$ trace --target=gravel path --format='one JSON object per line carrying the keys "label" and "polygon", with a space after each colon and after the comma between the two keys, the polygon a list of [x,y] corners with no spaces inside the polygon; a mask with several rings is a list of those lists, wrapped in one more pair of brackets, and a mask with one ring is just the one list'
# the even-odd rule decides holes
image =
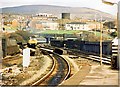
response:
{"label": "gravel path", "polygon": [[48,56],[44,56],[44,61],[43,65],[40,69],[40,70],[36,72],[36,74],[31,77],[31,78],[26,80],[19,85],[27,85],[33,82],[41,77],[42,77],[42,75],[46,73],[46,71],[50,66],[52,61]]}

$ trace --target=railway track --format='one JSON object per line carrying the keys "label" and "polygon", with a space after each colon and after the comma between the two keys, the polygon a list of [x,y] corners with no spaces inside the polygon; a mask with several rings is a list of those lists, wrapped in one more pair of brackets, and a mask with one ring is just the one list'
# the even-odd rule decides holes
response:
{"label": "railway track", "polygon": [[[53,52],[50,52],[50,49],[49,52],[50,53],[52,54],[50,56],[53,58],[54,62],[53,66],[54,66],[50,72],[50,73],[45,76],[36,82],[32,84],[33,86],[38,85],[55,86],[56,86],[60,84],[60,83],[68,78],[70,74],[70,66],[68,62],[66,62],[68,61],[64,59],[64,58],[57,54]],[[44,51],[48,52],[48,50],[46,49],[41,49]]]}
{"label": "railway track", "polygon": [[[98,54],[86,52],[81,51],[73,49],[66,49],[62,48],[65,50],[67,50],[67,53],[71,55],[71,54],[79,57],[91,60],[98,62],[100,62],[100,58]],[[109,56],[103,55],[102,59],[102,63],[105,64],[109,64],[110,66],[111,62],[111,57]],[[50,49],[54,49],[56,47],[51,47]],[[50,48],[46,48],[48,49]],[[57,48],[58,48],[58,47],[57,46]]]}
{"label": "railway track", "polygon": [[[52,86],[56,86],[60,84],[60,83],[68,78],[70,74],[70,66],[68,62],[66,61],[68,60],[66,60],[59,55],[53,52],[53,50],[49,50],[49,49],[42,48],[43,49],[40,49],[44,51],[48,53],[46,54],[49,55],[52,59],[53,57],[53,68],[52,66],[51,71],[42,78],[37,81],[31,85],[33,85],[33,86],[37,85],[37,86],[41,85]],[[75,55],[79,57],[88,59],[96,61],[100,62],[98,61],[100,61],[100,57],[92,54],[83,53],[79,51],[75,50],[66,49],[69,55],[70,54]],[[106,64],[111,64],[111,59],[106,57],[107,58],[102,58],[102,62]],[[16,55],[15,57],[7,59],[7,58],[3,60],[6,62],[14,60],[17,60]]]}
{"label": "railway track", "polygon": [[19,55],[13,55],[15,56],[10,56],[2,59],[2,62],[5,62],[3,61],[7,62],[20,59],[21,58],[23,57]]}
{"label": "railway track", "polygon": [[[68,49],[70,50],[67,49],[69,55],[70,54],[75,55],[79,57],[91,60],[98,62],[100,62],[100,57],[98,55],[86,53],[81,52],[77,50],[72,50]],[[102,63],[107,64],[111,64],[111,58],[109,57],[103,56],[102,59]]]}
{"label": "railway track", "polygon": [[[49,53],[48,50],[43,50],[46,51],[45,54],[46,52],[48,56],[51,57],[51,58],[53,62],[52,68],[51,66],[49,70],[51,71],[48,71],[48,73],[38,80],[35,82],[30,84],[34,85],[32,86],[39,85],[37,86],[41,85],[44,85],[49,86],[49,85],[53,86],[57,86],[58,85],[63,81],[67,79],[70,73],[70,66],[68,62],[64,58],[57,54],[52,52],[51,53],[49,49]],[[18,55],[15,56],[13,56],[8,58],[4,58],[3,61],[7,63],[7,62],[14,61],[18,61],[18,59],[22,59],[21,55],[19,58]]]}

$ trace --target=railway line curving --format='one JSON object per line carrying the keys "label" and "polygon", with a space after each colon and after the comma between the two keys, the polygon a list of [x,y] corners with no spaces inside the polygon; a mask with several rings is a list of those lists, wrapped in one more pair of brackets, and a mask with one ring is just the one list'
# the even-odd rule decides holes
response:
{"label": "railway line curving", "polygon": [[[74,50],[71,50],[69,49],[67,50],[68,54],[72,55],[71,54],[82,58],[88,59],[93,61],[99,62],[100,60],[99,56],[96,55],[94,55],[93,54],[91,55],[89,53],[81,53],[82,52],[74,51]],[[84,79],[84,77],[87,75],[87,73],[90,71],[90,66],[91,66],[91,64],[90,65],[88,64],[88,65],[86,65],[87,68],[87,70],[84,70],[83,67],[85,67],[84,65],[80,71],[78,71],[78,75],[79,73],[83,73],[84,71],[87,71],[87,73],[85,75],[83,75],[83,78],[82,77],[80,81],[78,81],[78,83],[75,83],[77,84],[80,82]],[[71,81],[74,81],[70,79],[73,78],[77,76],[77,72],[76,75],[73,75],[71,78],[68,79],[67,81],[66,78],[63,80],[62,84],[59,84],[60,85],[68,84],[69,82],[72,83]],[[110,65],[111,64],[111,60],[110,57],[104,57],[104,58],[102,58],[102,61],[104,64],[109,64]],[[52,53],[57,55],[59,54],[53,53]],[[53,52],[52,50],[49,51]],[[46,50],[46,48],[44,50]],[[67,75],[66,77],[68,77]],[[50,83],[49,85],[51,85]],[[45,85],[45,84],[42,84]],[[64,60],[66,60],[64,59]],[[63,82],[65,82],[63,83]],[[48,50],[47,50],[48,51]],[[56,82],[55,82],[56,83]],[[55,85],[56,85],[56,84]]]}
{"label": "railway line curving", "polygon": [[[56,86],[60,84],[60,83],[68,78],[70,74],[70,66],[68,61],[61,56],[53,52],[49,52],[52,54],[47,54],[52,58],[53,58],[54,61],[53,66],[49,73],[45,75],[45,76],[34,83],[32,84],[33,86],[37,85],[41,85]],[[43,50],[49,53],[48,50],[44,49],[41,50]]]}
{"label": "railway line curving", "polygon": [[[88,52],[85,53],[84,51],[84,53],[80,51],[76,50],[72,50],[68,49],[67,52],[68,50],[68,54],[76,55],[76,56],[87,59],[92,60],[98,62],[100,62],[100,57],[98,55],[90,54],[88,53],[90,52],[86,53]],[[105,57],[107,56],[103,57],[102,58],[102,63],[107,64],[109,64],[110,66],[111,62],[111,57]]]}
{"label": "railway line curving", "polygon": [[[71,68],[69,63],[68,60],[64,59],[61,55],[58,54],[53,52],[53,50],[49,50],[45,48],[40,49],[43,51],[45,51],[45,53],[47,53],[52,60],[53,62],[52,67],[48,73],[44,76],[35,82],[31,84],[33,85],[31,86],[35,86],[38,85],[36,86],[42,85],[53,86],[57,86],[61,84],[63,82],[69,77],[71,72]],[[67,51],[69,55],[70,54],[75,55],[82,58],[85,58],[97,61],[99,62],[99,57],[95,55],[90,55],[78,52],[79,51],[76,51],[68,49]],[[108,64],[110,64],[111,61],[110,58],[103,58],[103,63]],[[7,61],[11,61],[15,58],[10,59],[10,60],[6,58],[2,60]]]}
{"label": "railway line curving", "polygon": [[37,85],[41,83],[54,71],[55,65],[55,59],[53,59],[51,55],[49,55],[51,58],[53,62],[52,68],[51,69],[47,74],[37,81],[32,84],[32,86],[33,86]]}

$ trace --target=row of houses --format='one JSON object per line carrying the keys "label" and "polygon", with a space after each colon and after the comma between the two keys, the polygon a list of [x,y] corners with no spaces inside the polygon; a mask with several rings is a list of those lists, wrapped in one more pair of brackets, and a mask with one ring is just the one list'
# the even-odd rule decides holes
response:
{"label": "row of houses", "polygon": [[[99,23],[94,23],[88,22],[84,23],[86,22],[72,22],[64,24],[64,30],[87,30],[85,31],[89,30],[96,29],[100,30],[100,28],[103,28],[103,24]],[[32,28],[43,30],[59,30],[59,28],[60,24],[56,22],[52,21],[42,21],[36,20],[38,21],[34,20],[32,21],[31,21],[29,26]]]}
{"label": "row of houses", "polygon": [[97,29],[100,30],[98,29],[103,28],[103,24],[102,23],[92,22],[72,22],[65,24],[65,29],[68,30],[86,30]]}
{"label": "row of houses", "polygon": [[30,27],[30,28],[34,29],[45,30],[58,30],[59,28],[59,23],[51,21],[44,21],[36,20],[32,20],[29,25]]}
{"label": "row of houses", "polygon": [[41,13],[34,15],[30,16],[22,15],[13,15],[11,16],[7,15],[3,16],[4,22],[3,21],[4,25],[9,26],[16,27],[20,29],[21,29],[25,28],[23,29],[29,28],[43,30],[57,30],[61,29],[66,30],[89,30],[94,29],[101,30],[99,29],[103,28],[103,23],[91,21],[89,22],[88,20],[87,22],[83,21],[85,22],[81,21],[82,22],[76,21],[78,22],[74,21],[70,21],[61,25],[63,26],[64,27],[60,28],[61,24],[61,22],[60,24],[57,20],[59,19],[54,15],[46,13]]}
{"label": "row of houses", "polygon": [[[67,30],[87,30],[96,29],[94,28],[100,29],[101,27],[100,28],[100,23],[96,22],[73,22],[63,23],[62,21],[64,21],[64,19],[62,19],[61,18],[61,22],[60,22],[56,21],[59,19],[54,15],[46,13],[40,13],[38,14],[37,14],[33,16],[32,15],[32,19],[29,25],[32,29],[33,28],[43,30],[60,30],[58,29]],[[60,27],[61,25],[62,27],[63,28]],[[62,24],[60,23],[62,22]],[[102,26],[103,28],[103,25]]]}
{"label": "row of houses", "polygon": [[[22,29],[22,28],[26,28],[26,25],[28,28],[28,26],[33,29],[48,30],[59,30],[59,26],[60,26],[58,22],[47,20],[34,20],[36,19],[25,21],[19,21],[16,19],[15,19],[10,22],[12,23],[7,25],[11,25],[13,27],[17,27],[17,26]],[[91,23],[79,22],[71,22],[69,23],[64,24],[64,29],[67,30],[89,30],[97,28],[98,29],[103,28],[103,23],[101,26],[100,23],[93,23],[89,22]]]}
{"label": "row of houses", "polygon": [[34,16],[33,14],[32,19],[37,20],[43,20],[54,21],[58,20],[58,17],[52,14],[44,13],[40,13],[35,15]]}

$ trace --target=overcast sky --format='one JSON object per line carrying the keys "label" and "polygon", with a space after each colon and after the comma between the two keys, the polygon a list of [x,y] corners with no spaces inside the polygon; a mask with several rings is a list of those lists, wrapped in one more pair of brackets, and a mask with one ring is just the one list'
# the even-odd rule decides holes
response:
{"label": "overcast sky", "polygon": [[[19,6],[24,5],[54,5],[63,6],[78,7],[86,7],[95,9],[105,12],[115,15],[116,15],[117,9],[117,5],[112,5],[114,6],[107,5],[103,3],[102,4],[102,0],[0,0],[0,8],[7,7]],[[107,1],[117,2],[116,3],[119,1],[120,1],[120,0],[108,0]]]}

